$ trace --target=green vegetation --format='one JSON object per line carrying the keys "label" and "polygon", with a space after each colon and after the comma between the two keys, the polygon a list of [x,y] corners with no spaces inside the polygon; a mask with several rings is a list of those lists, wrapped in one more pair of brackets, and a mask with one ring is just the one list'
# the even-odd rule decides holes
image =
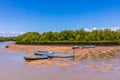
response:
{"label": "green vegetation", "polygon": [[83,29],[79,29],[81,30],[66,30],[59,32],[53,32],[51,31],[42,33],[42,34],[37,33],[39,32],[29,32],[24,34],[17,37],[16,38],[16,42],[22,44],[79,44],[77,43],[82,44],[120,44],[120,29],[119,29],[115,31],[113,31],[109,29],[100,30],[86,31]]}
{"label": "green vegetation", "polygon": [[0,40],[0,42],[7,41],[14,41],[15,39],[15,37],[2,37],[1,35]]}

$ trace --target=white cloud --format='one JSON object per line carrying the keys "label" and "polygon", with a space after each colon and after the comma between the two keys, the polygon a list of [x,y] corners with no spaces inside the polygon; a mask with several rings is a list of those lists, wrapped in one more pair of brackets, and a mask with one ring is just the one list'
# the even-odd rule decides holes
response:
{"label": "white cloud", "polygon": [[10,37],[14,36],[18,36],[19,35],[24,34],[24,32],[17,32],[13,31],[5,32],[1,31],[0,34],[0,36]]}
{"label": "white cloud", "polygon": [[95,27],[91,28],[84,28],[84,30],[89,31],[96,30],[99,29],[97,30],[102,29],[100,30],[106,29],[110,29],[116,31],[114,30],[120,29],[120,26],[116,27],[103,27],[99,28]]}
{"label": "white cloud", "polygon": [[96,30],[98,28],[94,27],[93,26],[92,30]]}
{"label": "white cloud", "polygon": [[116,31],[114,30],[120,29],[120,26],[116,27],[104,27],[101,29],[106,29],[106,28]]}
{"label": "white cloud", "polygon": [[84,28],[84,30],[88,31],[92,31],[88,28]]}
{"label": "white cloud", "polygon": [[84,28],[84,30],[89,31],[96,30],[98,28],[94,27],[92,28]]}

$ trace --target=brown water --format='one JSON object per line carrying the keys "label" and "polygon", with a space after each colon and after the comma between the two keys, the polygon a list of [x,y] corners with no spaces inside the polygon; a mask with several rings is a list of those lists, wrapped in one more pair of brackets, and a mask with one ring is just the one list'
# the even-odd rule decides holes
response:
{"label": "brown water", "polygon": [[[77,80],[119,80],[120,78],[119,73],[120,75],[120,60],[118,59],[105,60],[98,61],[96,62],[91,60],[87,61],[88,60],[77,61],[81,64],[65,67],[61,67],[53,66],[49,68],[40,68],[34,67],[24,64],[24,60],[23,57],[25,54],[21,52],[8,52],[0,51],[0,80],[74,80],[72,79]],[[109,66],[107,65],[115,67],[113,68],[115,69],[111,72],[104,70],[102,66]],[[5,44],[12,43],[14,42],[1,42],[0,45],[1,48],[3,48]],[[89,64],[93,64],[97,66],[100,70],[96,70],[93,68],[89,67],[87,67],[92,65]],[[87,63],[88,66],[87,66],[86,66]]]}

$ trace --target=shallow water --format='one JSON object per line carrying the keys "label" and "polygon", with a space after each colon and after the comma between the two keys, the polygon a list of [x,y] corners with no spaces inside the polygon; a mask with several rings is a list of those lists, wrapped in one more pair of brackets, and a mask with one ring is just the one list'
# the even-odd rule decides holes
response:
{"label": "shallow water", "polygon": [[[92,60],[80,60],[76,62],[78,62],[81,64],[71,66],[63,67],[51,66],[53,67],[47,68],[40,68],[34,67],[24,64],[24,60],[23,57],[25,54],[21,52],[14,52],[10,51],[4,52],[6,51],[0,51],[0,80],[71,80],[75,79],[76,80],[119,80],[120,78],[119,73],[120,75],[120,60],[118,59],[104,60],[96,61],[96,62]],[[114,67],[114,70],[111,72],[107,71],[102,68],[104,66],[110,66]],[[1,42],[0,44],[0,48],[4,48],[5,43],[6,44],[10,44],[15,42]],[[92,67],[90,67],[94,65],[101,69],[100,70],[96,70]]]}

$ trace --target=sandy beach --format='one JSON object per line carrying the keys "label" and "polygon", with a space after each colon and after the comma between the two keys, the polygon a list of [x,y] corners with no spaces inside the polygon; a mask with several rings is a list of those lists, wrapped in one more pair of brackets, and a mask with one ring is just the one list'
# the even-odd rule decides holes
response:
{"label": "sandy beach", "polygon": [[[34,55],[33,50],[39,50],[52,51],[59,54],[60,53],[64,53],[66,54],[73,53],[75,54],[75,58],[74,59],[72,58],[55,58],[49,59],[39,60],[29,61],[25,61],[24,63],[29,65],[32,66],[43,68],[47,68],[53,66],[53,65],[57,66],[62,67],[70,66],[79,64],[80,63],[76,60],[85,60],[83,59],[87,60],[92,59],[97,60],[101,58],[101,59],[114,58],[118,57],[119,56],[113,53],[115,53],[120,51],[120,46],[97,46],[94,48],[90,48],[82,49],[81,47],[77,49],[71,49],[73,48],[69,45],[63,45],[65,46],[61,45],[63,46],[58,45],[54,46],[55,45],[22,45],[14,44],[13,44],[6,45],[9,47],[7,48],[2,49],[6,51],[12,50],[13,51],[17,51],[26,53],[26,55],[30,55],[30,56]],[[99,70],[99,69],[96,65],[90,64],[89,63],[85,65],[89,67],[91,66],[97,70]],[[108,66],[103,66],[104,69],[111,71],[113,70],[112,67]],[[86,68],[84,69],[88,71],[88,69]],[[71,61],[71,63],[67,62],[70,61]]]}

